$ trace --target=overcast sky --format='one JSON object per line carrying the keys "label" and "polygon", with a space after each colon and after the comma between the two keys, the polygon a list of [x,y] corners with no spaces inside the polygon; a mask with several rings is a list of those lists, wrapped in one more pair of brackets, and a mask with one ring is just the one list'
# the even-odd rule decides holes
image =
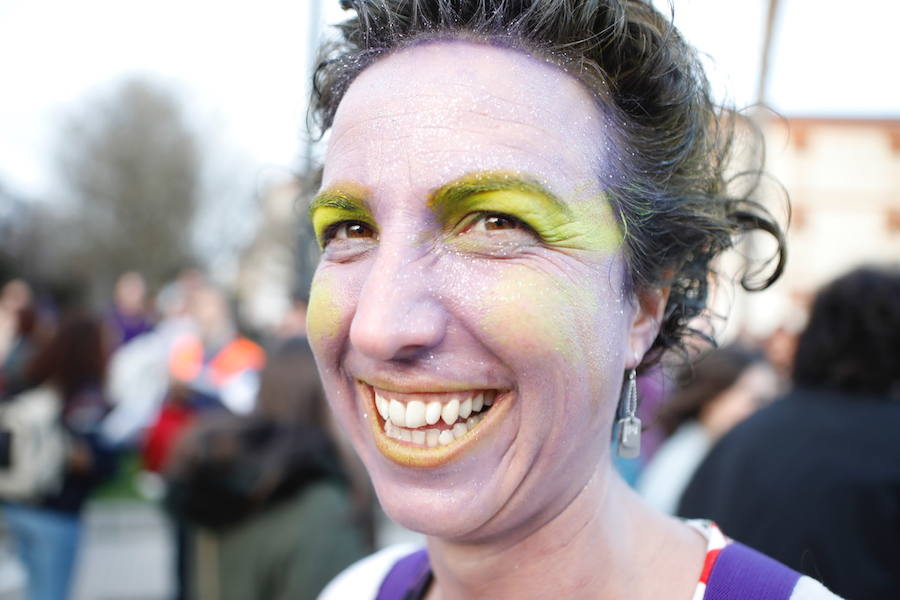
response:
{"label": "overcast sky", "polygon": [[[215,139],[260,168],[290,169],[300,155],[305,109],[310,0],[256,0],[252,3],[203,0],[0,0],[0,77],[4,88],[0,100],[0,182],[27,196],[42,196],[52,188],[52,167],[49,152],[55,142],[55,129],[62,116],[92,94],[110,88],[117,79],[136,74],[151,76],[178,91],[203,129],[215,131]],[[900,118],[900,77],[896,76],[900,47],[895,29],[900,19],[900,2],[893,0],[858,0],[852,4],[834,0],[782,0],[782,13],[775,37],[769,102],[784,115],[874,116]],[[708,54],[714,87],[738,105],[750,104],[755,98],[764,20],[768,0],[677,0],[675,20],[689,41]],[[333,23],[341,16],[337,0],[324,0],[324,18]]]}

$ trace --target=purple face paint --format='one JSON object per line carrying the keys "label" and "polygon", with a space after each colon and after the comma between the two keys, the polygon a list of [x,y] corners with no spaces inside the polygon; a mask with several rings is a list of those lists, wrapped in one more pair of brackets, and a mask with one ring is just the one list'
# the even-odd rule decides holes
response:
{"label": "purple face paint", "polygon": [[[625,367],[633,366],[653,337],[635,324],[635,304],[624,295],[620,237],[603,192],[607,142],[603,116],[587,90],[559,69],[516,51],[461,42],[442,42],[406,49],[371,66],[353,82],[335,117],[319,202],[311,214],[325,251],[314,282],[309,313],[310,336],[331,405],[368,469],[387,514],[405,526],[432,535],[459,540],[476,540],[525,527],[561,509],[608,463],[609,430]],[[489,181],[487,189],[462,190],[458,182]],[[436,202],[448,184],[462,192]],[[516,183],[501,190],[495,180],[509,176]]]}

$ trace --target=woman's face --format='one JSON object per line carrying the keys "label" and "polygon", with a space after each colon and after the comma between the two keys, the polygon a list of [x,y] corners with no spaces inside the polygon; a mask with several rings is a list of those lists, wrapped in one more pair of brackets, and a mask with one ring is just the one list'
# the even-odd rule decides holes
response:
{"label": "woman's face", "polygon": [[307,328],[330,402],[369,471],[382,504],[391,517],[414,530],[456,540],[473,540],[533,526],[559,513],[608,461],[609,433],[625,367],[633,367],[656,333],[654,323],[624,295],[620,231],[603,191],[603,179],[611,174],[604,117],[581,85],[556,68],[516,51],[456,41],[420,45],[386,57],[364,71],[351,86],[337,111],[326,158],[322,188],[309,212],[324,252],[311,293]]}

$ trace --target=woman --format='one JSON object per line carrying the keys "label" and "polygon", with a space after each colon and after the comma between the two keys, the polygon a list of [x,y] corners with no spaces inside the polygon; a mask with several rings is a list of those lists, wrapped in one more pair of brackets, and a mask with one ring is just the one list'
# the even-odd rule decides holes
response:
{"label": "woman", "polygon": [[[310,218],[324,252],[311,289],[309,336],[329,400],[371,475],[380,503],[395,521],[427,535],[427,552],[407,556],[392,570],[399,552],[386,551],[348,570],[325,591],[324,598],[409,597],[429,598],[700,598],[706,585],[704,562],[717,556],[724,539],[710,525],[687,525],[649,509],[613,472],[609,454],[609,434],[616,421],[622,454],[634,455],[641,426],[634,415],[633,376],[682,339],[690,319],[703,309],[710,261],[742,230],[780,231],[751,200],[726,195],[723,171],[728,143],[694,55],[667,22],[644,2],[382,0],[351,3],[359,15],[342,25],[342,38],[318,67],[313,108],[321,126],[331,130],[320,192],[310,204]],[[794,591],[797,578],[762,576]],[[832,597],[820,586],[813,598]],[[803,579],[798,590],[818,585]]]}
{"label": "woman", "polygon": [[733,345],[705,353],[695,365],[684,368],[680,374],[677,391],[659,410],[657,418],[667,438],[637,480],[637,490],[651,506],[669,514],[675,514],[681,495],[697,467],[717,440],[734,426],[771,401],[777,390],[777,377],[761,353],[739,345]]}
{"label": "woman", "polygon": [[28,384],[33,386],[49,385],[56,391],[61,401],[61,422],[66,435],[66,453],[61,486],[58,490],[26,503],[6,503],[4,510],[15,544],[28,574],[27,595],[28,600],[57,600],[69,597],[70,584],[82,530],[81,514],[83,506],[94,489],[114,473],[117,455],[103,440],[98,431],[99,425],[110,408],[102,391],[106,370],[106,351],[104,347],[103,326],[99,318],[84,312],[72,312],[62,318],[57,331],[45,346],[38,349],[26,370]]}

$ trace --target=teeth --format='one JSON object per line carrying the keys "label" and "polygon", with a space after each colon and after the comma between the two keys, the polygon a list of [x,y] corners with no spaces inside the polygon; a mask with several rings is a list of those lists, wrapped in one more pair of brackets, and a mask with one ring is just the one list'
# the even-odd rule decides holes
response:
{"label": "teeth", "polygon": [[386,420],[389,418],[389,402],[383,398],[380,394],[376,393],[375,398],[377,410],[383,419]]}
{"label": "teeth", "polygon": [[426,407],[424,403],[420,401],[411,401],[406,406],[406,422],[405,427],[413,429],[423,426],[426,422]]}
{"label": "teeth", "polygon": [[428,425],[435,425],[441,418],[443,405],[438,401],[433,401],[427,404],[425,415],[425,420]]}
{"label": "teeth", "polygon": [[389,406],[389,417],[393,424],[402,427],[406,427],[406,409],[404,405],[396,400],[391,400]]}
{"label": "teeth", "polygon": [[440,445],[448,445],[454,441],[460,439],[477,426],[483,417],[477,414],[455,424],[451,429],[441,430],[436,428],[418,429],[411,429],[394,425],[391,420],[385,421],[384,428],[386,435],[391,438],[407,442],[411,442],[421,446],[434,447]]}
{"label": "teeth", "polygon": [[472,412],[479,412],[483,409],[484,394],[482,393],[477,393],[472,399]]}
{"label": "teeth", "polygon": [[431,428],[426,430],[426,443],[428,447],[436,447],[439,443],[440,431],[437,429]]}
{"label": "teeth", "polygon": [[473,403],[471,398],[468,398],[460,404],[459,413],[459,418],[465,419],[469,417],[472,412],[473,408]]}
{"label": "teeth", "polygon": [[456,421],[459,415],[460,404],[457,398],[443,406],[441,416],[444,422],[448,425],[453,425]]}
{"label": "teeth", "polygon": [[[429,448],[448,445],[460,439],[477,426],[483,418],[482,410],[493,404],[497,393],[493,391],[478,392],[462,401],[458,397],[445,404],[438,401],[428,402],[413,400],[405,404],[397,400],[390,400],[378,393],[375,394],[375,403],[378,414],[384,419],[384,430],[387,437]],[[450,429],[425,428],[425,425],[433,425],[442,420],[448,425]]]}

